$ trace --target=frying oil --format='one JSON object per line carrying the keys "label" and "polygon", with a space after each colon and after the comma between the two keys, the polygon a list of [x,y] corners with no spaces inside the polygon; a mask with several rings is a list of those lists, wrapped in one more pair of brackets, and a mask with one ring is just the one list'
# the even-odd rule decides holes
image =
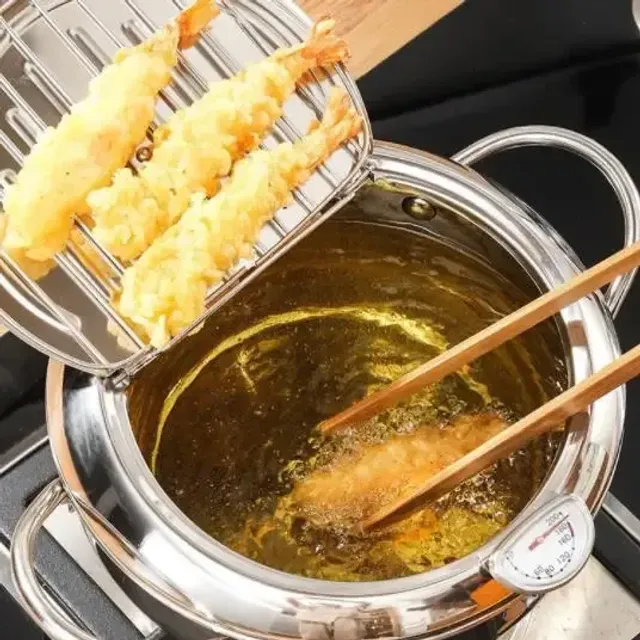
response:
{"label": "frying oil", "polygon": [[323,225],[223,308],[197,337],[198,349],[167,394],[152,433],[141,446],[156,476],[169,495],[197,525],[229,547],[265,565],[304,576],[343,581],[380,580],[427,571],[470,553],[506,525],[529,501],[548,472],[561,434],[542,437],[397,525],[367,535],[337,527],[318,527],[299,517],[291,502],[291,490],[310,474],[366,447],[424,426],[445,432],[455,416],[495,412],[512,422],[558,392],[565,382],[561,343],[554,324],[549,322],[355,429],[331,438],[320,438],[316,426],[322,421],[525,303],[529,297],[487,265],[432,238],[374,224],[333,222]]}

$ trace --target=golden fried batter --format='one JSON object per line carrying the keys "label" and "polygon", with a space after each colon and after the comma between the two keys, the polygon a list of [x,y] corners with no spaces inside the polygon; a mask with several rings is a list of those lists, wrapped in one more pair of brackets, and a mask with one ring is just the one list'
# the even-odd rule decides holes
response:
{"label": "golden fried batter", "polygon": [[188,207],[193,194],[200,192],[210,196],[219,190],[220,178],[228,175],[234,162],[256,147],[282,114],[284,101],[294,92],[296,85],[309,70],[342,61],[347,57],[347,45],[333,35],[334,21],[324,19],[314,28],[308,41],[298,46],[278,51],[232,78],[212,84],[207,94],[188,108],[178,111],[154,135],[155,146],[152,158],[145,163],[137,175],[127,168],[117,173],[111,186],[93,192],[88,199],[96,225],[94,233],[99,241],[115,255],[125,260],[134,260],[163,232],[178,220]]}
{"label": "golden fried batter", "polygon": [[206,200],[203,195],[196,197],[181,219],[154,242],[133,265],[126,270],[122,280],[122,292],[115,306],[153,345],[160,347],[203,314],[207,291],[210,286],[220,281],[227,270],[242,257],[249,255],[262,227],[291,197],[292,190],[306,181],[316,167],[325,160],[345,141],[360,132],[361,120],[344,92],[336,89],[331,97],[323,120],[307,135],[295,143],[284,143],[269,151],[259,150],[237,163],[229,180],[215,197]]}
{"label": "golden fried batter", "polygon": [[172,68],[176,65],[179,41],[190,42],[196,34],[186,31],[202,28],[217,12],[211,0],[198,0],[178,19],[136,47],[118,51],[112,63],[91,81],[87,98],[75,105],[61,120],[57,127],[47,129],[26,159],[14,185],[9,189],[4,202],[6,226],[2,247],[33,277],[41,277],[51,267],[53,255],[64,249],[69,239],[75,216],[87,213],[86,197],[93,190],[107,184],[117,169],[125,165],[144,136],[153,119],[155,102],[158,94],[170,81]]}
{"label": "golden fried batter", "polygon": [[382,443],[365,446],[340,458],[330,465],[311,474],[297,484],[291,495],[294,508],[301,516],[319,526],[351,526],[362,521],[410,487],[420,485],[433,475],[482,444],[507,426],[504,420],[493,414],[458,417],[451,425],[439,428],[433,424],[421,427],[406,435],[397,435]]}

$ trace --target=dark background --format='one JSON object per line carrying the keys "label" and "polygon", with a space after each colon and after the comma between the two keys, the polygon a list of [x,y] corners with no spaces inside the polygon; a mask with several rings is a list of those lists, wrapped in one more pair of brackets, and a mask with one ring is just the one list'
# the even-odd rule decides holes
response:
{"label": "dark background", "polygon": [[366,76],[360,83],[372,120],[378,120],[492,87],[523,79],[580,61],[610,56],[639,48],[638,31],[632,16],[631,0],[467,0],[464,4]]}

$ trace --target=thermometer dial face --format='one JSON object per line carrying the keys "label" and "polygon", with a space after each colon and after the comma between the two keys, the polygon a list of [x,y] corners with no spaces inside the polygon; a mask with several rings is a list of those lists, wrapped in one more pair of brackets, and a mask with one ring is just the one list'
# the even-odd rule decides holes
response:
{"label": "thermometer dial face", "polygon": [[553,500],[535,513],[513,533],[505,539],[489,561],[487,567],[494,578],[513,590],[526,593],[541,593],[558,587],[572,579],[582,568],[588,559],[592,549],[594,540],[594,528],[592,516],[583,501],[575,496],[563,496]]}

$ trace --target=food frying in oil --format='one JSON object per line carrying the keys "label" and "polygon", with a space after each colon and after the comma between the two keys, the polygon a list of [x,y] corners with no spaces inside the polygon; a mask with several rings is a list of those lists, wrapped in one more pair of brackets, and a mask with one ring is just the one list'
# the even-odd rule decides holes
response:
{"label": "food frying in oil", "polygon": [[332,527],[340,529],[356,528],[376,511],[427,480],[504,429],[507,425],[504,419],[493,413],[457,416],[451,424],[420,426],[408,433],[396,434],[381,442],[358,446],[319,469],[314,471],[297,483],[290,497],[292,510],[305,520],[319,527]]}
{"label": "food frying in oil", "polygon": [[363,214],[351,206],[344,221],[327,221],[222,308],[204,330],[186,340],[148,370],[132,389],[130,406],[143,452],[163,489],[200,528],[236,552],[269,567],[303,576],[340,581],[371,581],[401,577],[434,569],[472,553],[507,525],[535,494],[552,462],[560,434],[543,436],[394,526],[361,532],[360,519],[403,488],[448,464],[553,396],[564,383],[564,368],[554,355],[563,351],[553,324],[542,326],[484,357],[480,363],[444,379],[355,429],[347,429],[329,438],[321,437],[316,426],[356,400],[378,389],[523,304],[529,296],[486,264],[427,235],[410,234],[395,226],[360,222]]}

